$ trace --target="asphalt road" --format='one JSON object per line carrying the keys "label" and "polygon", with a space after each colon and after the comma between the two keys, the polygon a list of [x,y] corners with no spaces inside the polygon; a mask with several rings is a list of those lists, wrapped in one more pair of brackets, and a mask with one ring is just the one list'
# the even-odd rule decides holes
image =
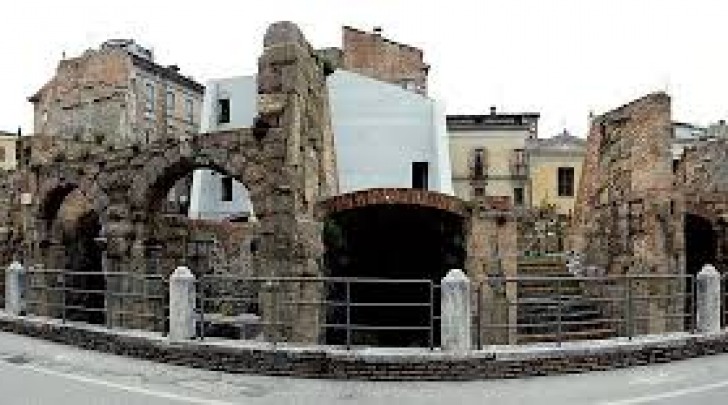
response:
{"label": "asphalt road", "polygon": [[312,404],[321,405],[345,403],[356,404],[555,404],[564,405],[575,404],[626,405],[649,404],[728,404],[728,355],[716,356],[673,363],[604,372],[513,380],[464,382],[376,382],[309,380],[276,377],[244,376],[165,365],[82,350],[10,334],[0,333],[0,403],[4,405],[44,404],[67,405],[148,404],[152,405],[183,404],[216,405],[245,404]]}

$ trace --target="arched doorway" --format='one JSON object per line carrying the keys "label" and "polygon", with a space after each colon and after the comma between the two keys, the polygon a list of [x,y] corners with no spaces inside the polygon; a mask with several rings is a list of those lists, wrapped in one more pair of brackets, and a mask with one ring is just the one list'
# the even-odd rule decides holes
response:
{"label": "arched doorway", "polygon": [[97,208],[102,197],[75,182],[52,183],[47,185],[37,212],[42,237],[35,255],[36,262],[41,263],[50,271],[45,277],[40,274],[31,275],[38,282],[48,288],[55,288],[55,292],[45,297],[46,300],[63,304],[49,307],[47,315],[62,317],[68,320],[97,324],[106,324],[106,282],[103,265],[103,248],[99,239],[102,227]]}
{"label": "arched doorway", "polygon": [[686,273],[693,275],[698,274],[705,264],[711,264],[716,265],[717,253],[717,236],[711,222],[704,217],[689,213],[685,215],[685,224],[684,229],[686,260]]}
{"label": "arched doorway", "polygon": [[[404,201],[395,203],[363,205],[334,212],[328,215],[325,224],[325,264],[327,276],[362,279],[405,280],[428,280],[436,285],[452,268],[463,268],[465,260],[465,228],[463,216],[445,209]],[[428,346],[431,332],[422,329],[402,330],[398,326],[419,328],[431,325],[431,307],[424,305],[432,300],[435,316],[439,311],[439,292],[431,291],[428,283],[355,283],[350,286],[349,298],[354,304],[349,310],[350,323],[362,329],[352,331],[350,343],[381,346]],[[326,341],[330,344],[342,344],[346,342],[346,331],[338,328],[327,330]],[[327,324],[342,324],[346,322],[346,313],[339,308],[330,308],[327,314]],[[342,286],[330,287],[327,292],[329,301],[345,301],[346,297]],[[367,306],[371,303],[392,303],[390,307]],[[435,343],[440,337],[436,322]]]}
{"label": "arched doorway", "polygon": [[66,310],[65,316],[69,320],[97,324],[106,324],[106,280],[104,273],[102,258],[103,254],[98,238],[101,230],[98,214],[92,210],[79,217],[74,227],[63,235],[63,244],[66,254],[66,263],[64,277],[65,298],[64,303]]}

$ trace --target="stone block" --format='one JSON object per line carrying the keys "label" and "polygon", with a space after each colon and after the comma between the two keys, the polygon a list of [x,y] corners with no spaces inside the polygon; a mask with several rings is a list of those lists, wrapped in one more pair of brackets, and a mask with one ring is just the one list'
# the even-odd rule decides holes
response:
{"label": "stone block", "polygon": [[442,279],[441,288],[441,343],[443,350],[460,352],[471,350],[471,313],[470,308],[471,296],[470,292],[471,290],[470,281],[463,271],[458,269],[453,269]]}
{"label": "stone block", "polygon": [[176,269],[170,278],[169,287],[169,323],[170,327],[169,334],[169,339],[175,341],[192,339],[195,335],[195,278],[189,268],[181,266]]}
{"label": "stone block", "polygon": [[721,276],[714,266],[708,264],[704,266],[700,273],[697,276],[697,330],[702,333],[716,333],[720,331],[721,327]]}

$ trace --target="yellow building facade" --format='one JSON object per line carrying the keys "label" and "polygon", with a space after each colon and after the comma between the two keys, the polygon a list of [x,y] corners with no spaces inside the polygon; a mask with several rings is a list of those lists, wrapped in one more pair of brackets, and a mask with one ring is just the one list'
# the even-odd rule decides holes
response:
{"label": "yellow building facade", "polygon": [[574,207],[578,183],[580,179],[585,152],[585,140],[563,133],[551,138],[529,140],[526,148],[529,162],[529,176],[532,189],[532,206],[544,208],[552,206],[558,214],[571,216]]}

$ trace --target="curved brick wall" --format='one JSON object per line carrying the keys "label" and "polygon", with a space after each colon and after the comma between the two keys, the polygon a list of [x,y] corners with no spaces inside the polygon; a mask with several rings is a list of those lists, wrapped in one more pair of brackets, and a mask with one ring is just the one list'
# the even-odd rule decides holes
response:
{"label": "curved brick wall", "polygon": [[467,355],[452,355],[440,352],[391,352],[377,354],[317,347],[277,349],[270,345],[246,347],[235,341],[235,346],[221,342],[199,342],[169,343],[163,337],[135,332],[110,331],[97,327],[64,325],[55,320],[16,318],[0,315],[0,330],[49,340],[92,350],[173,364],[234,373],[243,373],[315,378],[381,380],[465,380],[511,378],[604,370],[657,363],[728,352],[728,333],[706,336],[689,336],[637,344],[608,344],[572,350],[553,350],[536,353],[503,356],[486,352],[473,352]]}
{"label": "curved brick wall", "polygon": [[467,216],[467,209],[464,201],[458,198],[436,192],[418,189],[398,188],[374,188],[335,196],[319,203],[320,216],[326,216],[341,211],[375,205],[409,205],[433,208],[450,212],[463,217]]}

